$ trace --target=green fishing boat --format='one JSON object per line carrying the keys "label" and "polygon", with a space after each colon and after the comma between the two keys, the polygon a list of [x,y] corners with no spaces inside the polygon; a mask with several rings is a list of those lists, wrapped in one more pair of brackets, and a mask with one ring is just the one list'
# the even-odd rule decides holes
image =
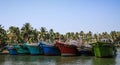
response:
{"label": "green fishing boat", "polygon": [[38,43],[30,43],[32,44],[26,43],[26,45],[29,50],[31,55],[39,55],[43,54],[43,50],[42,49],[39,45]]}
{"label": "green fishing boat", "polygon": [[114,57],[116,55],[116,51],[115,47],[112,43],[108,42],[97,42],[92,44],[94,51],[94,55],[97,57]]}
{"label": "green fishing boat", "polygon": [[30,54],[30,53],[28,49],[25,44],[21,44],[23,45],[15,45],[14,47],[17,51],[18,54]]}

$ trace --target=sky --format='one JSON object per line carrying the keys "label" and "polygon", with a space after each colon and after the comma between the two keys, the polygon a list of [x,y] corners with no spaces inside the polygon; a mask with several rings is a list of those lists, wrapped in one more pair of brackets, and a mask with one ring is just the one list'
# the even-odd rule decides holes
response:
{"label": "sky", "polygon": [[46,27],[47,30],[52,29],[50,28],[54,29],[55,32],[59,32],[63,34],[67,32],[78,32],[82,31],[86,32],[91,31],[95,33],[108,32],[108,33],[111,31],[120,31],[120,0],[0,0],[0,24],[6,29],[7,29],[11,26],[16,26],[21,28],[26,22],[30,23],[32,26],[33,27],[38,29],[38,30],[42,27]]}

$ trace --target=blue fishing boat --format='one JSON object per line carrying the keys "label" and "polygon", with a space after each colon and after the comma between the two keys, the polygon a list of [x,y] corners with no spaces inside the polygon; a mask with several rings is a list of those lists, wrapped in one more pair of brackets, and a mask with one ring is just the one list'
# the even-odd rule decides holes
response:
{"label": "blue fishing boat", "polygon": [[31,55],[36,55],[43,54],[43,52],[41,48],[38,43],[31,43],[33,44],[26,43],[26,45]]}
{"label": "blue fishing boat", "polygon": [[92,48],[88,47],[82,47],[79,49],[79,53],[80,55],[93,56],[94,55],[93,50]]}
{"label": "blue fishing boat", "polygon": [[8,50],[10,55],[17,55],[18,54],[15,48],[13,48],[15,47],[11,45],[11,46],[6,45],[8,46],[4,47]]}
{"label": "blue fishing boat", "polygon": [[30,53],[26,45],[24,44],[20,45],[15,45],[14,47],[16,50],[18,54],[30,54]]}
{"label": "blue fishing boat", "polygon": [[59,48],[54,46],[55,45],[45,44],[44,42],[40,42],[40,46],[42,47],[44,55],[54,56],[59,55],[60,55],[60,51]]}

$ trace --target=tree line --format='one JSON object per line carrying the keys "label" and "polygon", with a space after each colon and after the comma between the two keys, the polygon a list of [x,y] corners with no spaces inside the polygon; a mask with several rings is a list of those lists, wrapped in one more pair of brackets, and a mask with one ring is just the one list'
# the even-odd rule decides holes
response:
{"label": "tree line", "polygon": [[71,39],[76,40],[80,40],[81,38],[82,42],[83,42],[87,43],[99,41],[101,39],[105,38],[109,39],[113,42],[116,43],[120,41],[120,31],[112,31],[109,33],[105,32],[99,33],[93,33],[90,31],[86,33],[83,32],[85,31],[75,32],[68,32],[65,34],[61,34],[58,32],[54,32],[54,30],[52,29],[48,30],[44,27],[42,27],[38,30],[32,27],[30,23],[25,23],[21,28],[14,26],[10,26],[8,30],[5,30],[3,26],[1,24],[0,27],[0,44],[5,44],[5,43],[9,44],[18,43],[16,44],[25,43],[27,42],[32,43],[37,42],[41,39],[45,41],[49,41],[49,39],[52,43],[55,39],[56,38],[60,38],[65,41]]}

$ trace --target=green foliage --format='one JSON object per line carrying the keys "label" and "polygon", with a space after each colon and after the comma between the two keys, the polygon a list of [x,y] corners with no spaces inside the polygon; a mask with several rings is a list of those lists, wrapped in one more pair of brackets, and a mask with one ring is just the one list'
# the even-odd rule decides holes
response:
{"label": "green foliage", "polygon": [[[68,32],[65,34],[61,34],[58,32],[54,32],[54,30],[52,29],[48,30],[44,27],[41,27],[39,32],[38,30],[33,28],[30,23],[25,23],[21,28],[20,30],[19,27],[11,26],[10,25],[9,29],[7,33],[6,31],[0,24],[0,43],[6,43],[6,41],[10,42],[11,43],[23,43],[28,42],[28,41],[32,43],[33,42],[37,42],[41,39],[45,41],[49,40],[53,42],[55,39],[56,38],[61,38],[63,40],[67,40],[71,39],[78,40],[82,40],[82,42],[90,43],[98,41],[103,38],[106,38],[112,40],[112,42],[119,42],[120,40],[120,32],[116,31],[111,31],[110,34],[106,32],[98,33],[93,34],[91,31],[90,31],[86,33],[83,32],[85,31],[75,32]],[[99,43],[101,44],[100,45],[105,43],[100,43],[100,42],[96,43],[99,45]]]}
{"label": "green foliage", "polygon": [[7,40],[7,35],[6,31],[2,25],[0,25],[0,44],[5,44]]}

